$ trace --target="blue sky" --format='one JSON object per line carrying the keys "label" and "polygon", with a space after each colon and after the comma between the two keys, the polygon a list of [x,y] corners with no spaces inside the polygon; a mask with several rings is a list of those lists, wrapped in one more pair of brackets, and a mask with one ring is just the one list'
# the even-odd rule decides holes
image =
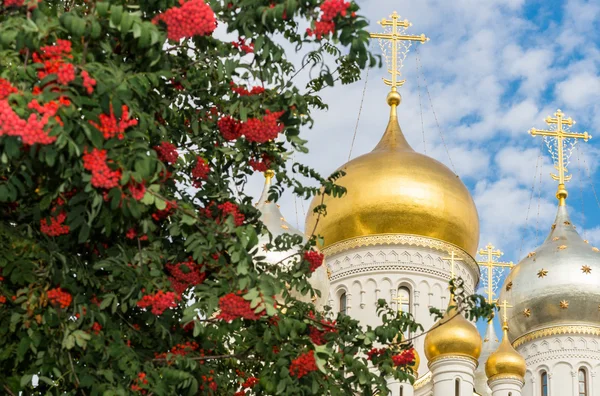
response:
{"label": "blue sky", "polygon": [[[593,244],[600,245],[600,209],[592,188],[592,184],[600,191],[598,171],[600,143],[600,2],[579,0],[558,1],[492,0],[393,0],[369,0],[358,2],[371,21],[371,31],[380,31],[377,21],[395,11],[413,23],[411,34],[426,33],[432,40],[419,47],[418,55],[413,46],[405,62],[403,73],[408,82],[400,89],[403,99],[399,112],[401,126],[414,150],[424,152],[423,137],[427,154],[449,165],[448,157],[435,121],[437,117],[456,171],[473,195],[479,212],[481,228],[481,248],[490,242],[505,252],[503,259],[516,262],[542,242],[548,232],[556,211],[555,182],[548,176],[552,170],[551,159],[540,139],[526,133],[531,127],[546,128],[544,118],[560,109],[577,121],[573,131],[587,131],[598,137],[587,143],[582,143],[572,156],[570,168],[573,179],[568,185],[570,214],[579,231]],[[337,87],[326,92],[322,99],[331,106],[328,111],[315,114],[315,128],[303,131],[312,152],[297,158],[326,175],[347,161],[365,82],[364,79],[351,85]],[[383,69],[370,70],[365,98],[352,158],[372,150],[387,124],[386,87],[380,80],[385,74]],[[302,229],[307,205],[285,194],[280,203],[284,214],[289,221]],[[252,179],[248,192],[258,195],[262,186],[261,176]],[[435,117],[424,89],[424,78],[431,95]],[[417,79],[417,56],[424,75]],[[421,107],[419,103],[418,82],[421,86]],[[424,129],[420,127],[422,107]],[[375,41],[371,49],[380,51]]]}

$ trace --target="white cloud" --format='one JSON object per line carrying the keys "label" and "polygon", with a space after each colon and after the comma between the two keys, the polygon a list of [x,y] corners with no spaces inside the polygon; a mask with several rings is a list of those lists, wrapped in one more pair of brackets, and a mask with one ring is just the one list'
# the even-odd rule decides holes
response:
{"label": "white cloud", "polygon": [[589,72],[586,72],[572,76],[556,85],[556,94],[560,100],[573,109],[588,106],[599,101],[600,99],[600,76]]}

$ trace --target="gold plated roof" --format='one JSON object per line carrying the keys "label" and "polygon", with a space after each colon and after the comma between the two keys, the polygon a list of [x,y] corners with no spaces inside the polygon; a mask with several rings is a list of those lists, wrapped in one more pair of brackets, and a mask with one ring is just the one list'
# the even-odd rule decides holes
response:
{"label": "gold plated roof", "polygon": [[488,358],[485,367],[486,374],[489,380],[500,379],[498,378],[507,377],[512,378],[517,377],[523,381],[526,371],[526,363],[524,359],[512,346],[508,338],[508,326],[505,321],[503,328],[503,338],[501,343],[497,350]]}
{"label": "gold plated roof", "polygon": [[[339,180],[339,184],[347,188],[347,194],[341,198],[326,198],[324,202],[327,206],[327,215],[320,218],[316,233],[324,236],[324,247],[355,237],[383,234],[410,234],[433,238],[454,244],[474,256],[478,248],[479,236],[479,220],[474,202],[466,187],[452,171],[436,160],[414,151],[407,142],[399,126],[396,108],[400,101],[400,95],[393,91],[388,98],[391,109],[390,119],[386,131],[374,150],[351,161],[341,167],[347,174]],[[306,230],[312,231],[316,220],[312,210],[322,200],[316,196],[307,215]]]}
{"label": "gold plated roof", "polygon": [[425,355],[430,363],[439,358],[452,356],[461,357],[469,357],[477,361],[481,353],[482,341],[477,328],[460,313],[456,309],[457,304],[454,295],[451,295],[449,306],[444,315],[432,328],[427,334],[425,340]]}

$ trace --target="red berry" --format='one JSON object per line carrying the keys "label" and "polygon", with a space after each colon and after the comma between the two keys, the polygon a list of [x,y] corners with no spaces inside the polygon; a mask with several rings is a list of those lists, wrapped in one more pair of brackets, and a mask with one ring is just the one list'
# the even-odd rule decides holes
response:
{"label": "red berry", "polygon": [[216,20],[215,15],[211,8],[202,0],[190,0],[188,1],[180,0],[181,7],[174,7],[157,16],[153,19],[153,23],[157,23],[162,20],[167,26],[167,36],[169,40],[178,41],[184,38],[190,38],[194,36],[203,36],[212,34],[216,27]]}

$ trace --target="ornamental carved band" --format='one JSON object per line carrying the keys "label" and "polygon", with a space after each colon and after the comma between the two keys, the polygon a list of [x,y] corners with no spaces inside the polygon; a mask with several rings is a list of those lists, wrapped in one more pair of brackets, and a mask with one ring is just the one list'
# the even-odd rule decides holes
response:
{"label": "ornamental carved band", "polygon": [[514,348],[516,348],[526,343],[536,339],[548,337],[556,335],[573,334],[579,334],[600,336],[600,327],[588,326],[570,325],[568,326],[559,326],[551,327],[531,332],[518,338],[512,343]]}
{"label": "ornamental carved band", "polygon": [[326,257],[359,247],[385,245],[403,245],[416,246],[434,249],[446,253],[453,251],[465,263],[479,276],[481,271],[475,260],[467,253],[459,247],[455,245],[438,239],[406,234],[381,234],[379,235],[365,236],[348,239],[338,242],[322,250],[322,252]]}

